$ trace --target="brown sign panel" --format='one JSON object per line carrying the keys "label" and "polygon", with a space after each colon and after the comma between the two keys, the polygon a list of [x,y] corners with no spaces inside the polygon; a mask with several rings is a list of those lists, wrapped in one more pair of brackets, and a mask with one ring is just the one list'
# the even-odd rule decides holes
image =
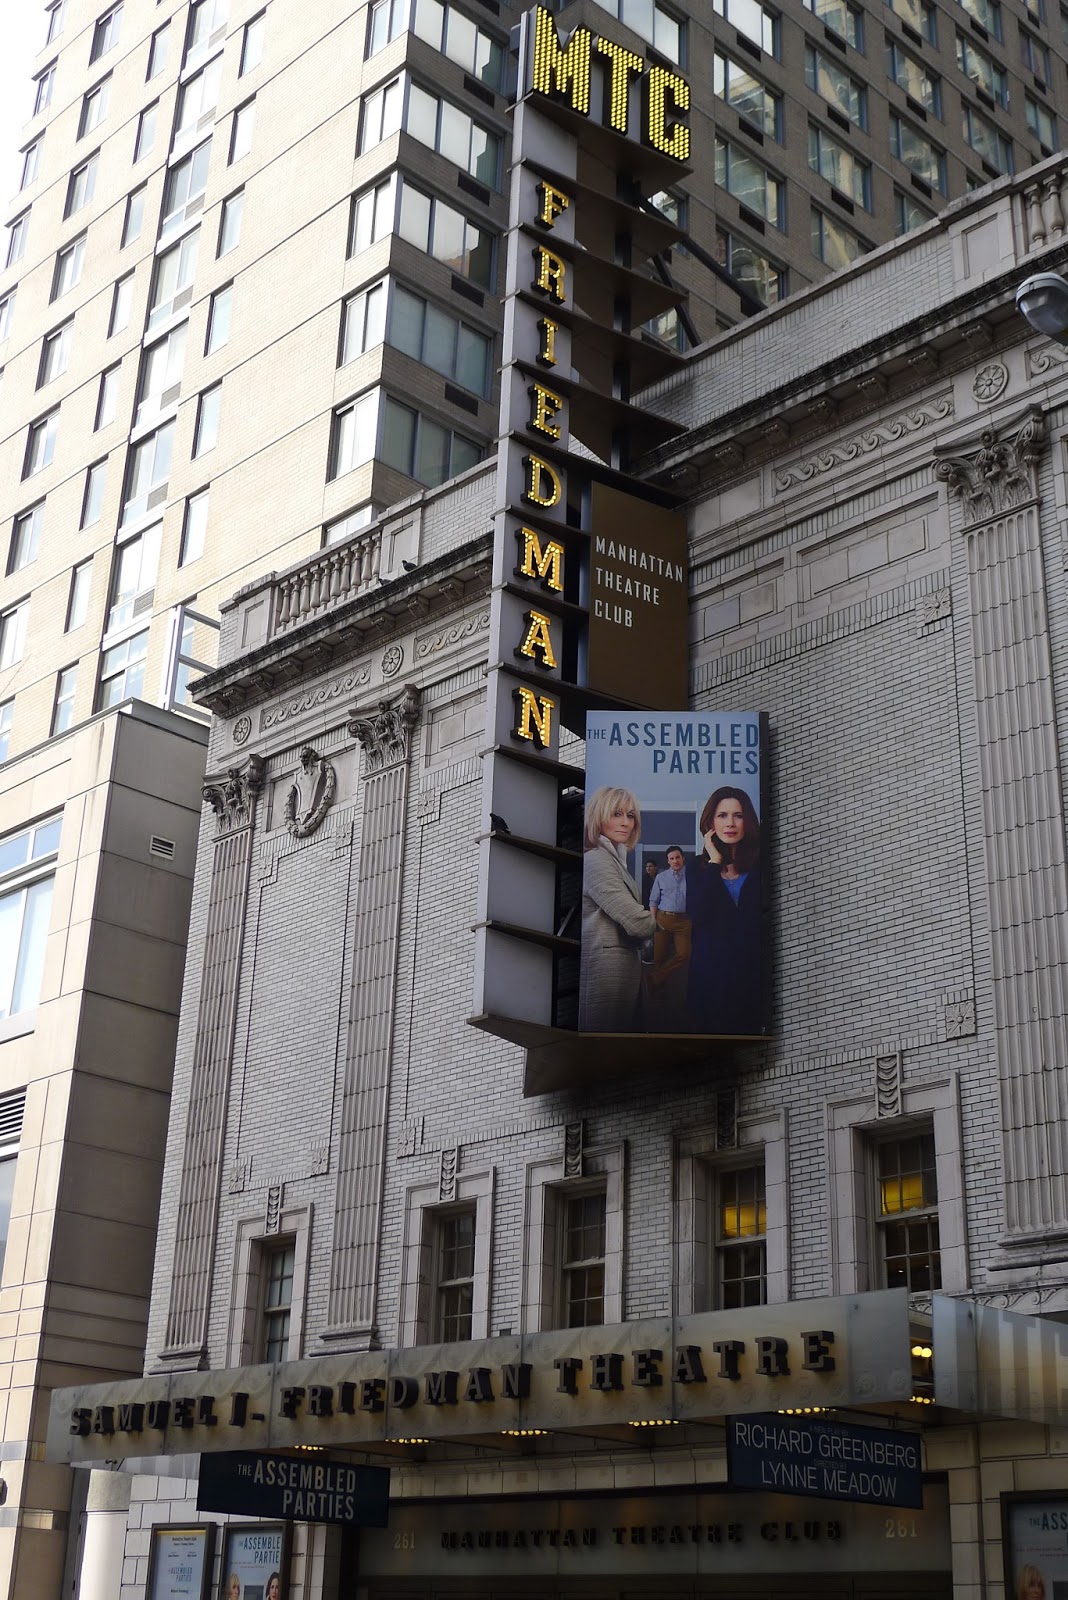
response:
{"label": "brown sign panel", "polygon": [[618,701],[652,709],[688,704],[687,524],[683,513],[660,507],[636,496],[594,481],[591,487],[587,687]]}

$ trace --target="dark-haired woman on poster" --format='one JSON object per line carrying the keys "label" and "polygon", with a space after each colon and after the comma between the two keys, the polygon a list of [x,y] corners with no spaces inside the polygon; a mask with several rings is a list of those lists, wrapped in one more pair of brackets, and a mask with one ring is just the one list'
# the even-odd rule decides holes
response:
{"label": "dark-haired woman on poster", "polygon": [[699,826],[704,846],[702,854],[687,867],[687,912],[692,924],[692,949],[688,987],[689,1024],[693,1032],[726,1035],[760,1034],[763,1027],[762,984],[762,942],[759,820],[749,796],[741,789],[722,786],[711,795],[701,814]]}

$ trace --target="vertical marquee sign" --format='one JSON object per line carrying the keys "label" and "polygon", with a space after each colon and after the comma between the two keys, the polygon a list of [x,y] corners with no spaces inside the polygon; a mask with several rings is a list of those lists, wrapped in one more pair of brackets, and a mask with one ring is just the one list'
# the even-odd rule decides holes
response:
{"label": "vertical marquee sign", "polygon": [[476,960],[475,1025],[525,1045],[534,1057],[576,1042],[574,981],[563,1004],[560,970],[577,969],[578,927],[560,883],[580,865],[576,852],[561,846],[561,797],[583,788],[582,768],[560,760],[561,728],[583,737],[589,709],[668,708],[687,705],[686,522],[664,495],[626,475],[634,459],[679,431],[676,425],[633,406],[630,396],[674,369],[680,358],[636,331],[652,316],[677,304],[682,296],[639,268],[682,236],[666,219],[643,210],[640,203],[689,171],[688,84],[680,75],[581,25],[562,42],[550,12],[537,6],[522,19],[510,194],[504,341]]}

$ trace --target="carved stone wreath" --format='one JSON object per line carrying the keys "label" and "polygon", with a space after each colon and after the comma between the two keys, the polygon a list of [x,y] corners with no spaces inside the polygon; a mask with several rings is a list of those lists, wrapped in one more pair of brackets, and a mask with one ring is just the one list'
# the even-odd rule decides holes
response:
{"label": "carved stone wreath", "polygon": [[1003,393],[1009,382],[1009,373],[1007,367],[998,360],[986,364],[980,368],[973,379],[972,388],[974,397],[979,401],[990,402],[996,399]]}
{"label": "carved stone wreath", "polygon": [[392,678],[400,669],[404,660],[403,650],[400,645],[392,645],[383,654],[381,665],[383,676]]}
{"label": "carved stone wreath", "polygon": [[287,796],[284,814],[285,826],[293,838],[302,839],[314,834],[321,824],[336,795],[337,779],[335,767],[308,744],[300,750],[301,768],[295,775]]}
{"label": "carved stone wreath", "polygon": [[233,744],[242,745],[249,739],[252,729],[252,720],[247,714],[241,714],[234,723],[232,731]]}

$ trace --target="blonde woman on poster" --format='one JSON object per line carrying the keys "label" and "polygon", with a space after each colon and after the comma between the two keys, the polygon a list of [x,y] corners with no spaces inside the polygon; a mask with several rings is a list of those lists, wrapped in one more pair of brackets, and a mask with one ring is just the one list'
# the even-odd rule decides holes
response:
{"label": "blonde woman on poster", "polygon": [[655,914],[643,907],[640,889],[627,868],[627,856],[640,839],[641,821],[639,806],[633,794],[625,788],[603,786],[590,795],[585,808],[579,1025],[580,1032],[641,1032],[641,943],[652,936],[658,926]]}
{"label": "blonde woman on poster", "polygon": [[1027,1564],[1021,1568],[1017,1578],[1015,1593],[1015,1600],[1045,1600],[1046,1594],[1046,1587],[1041,1571],[1032,1564]]}

